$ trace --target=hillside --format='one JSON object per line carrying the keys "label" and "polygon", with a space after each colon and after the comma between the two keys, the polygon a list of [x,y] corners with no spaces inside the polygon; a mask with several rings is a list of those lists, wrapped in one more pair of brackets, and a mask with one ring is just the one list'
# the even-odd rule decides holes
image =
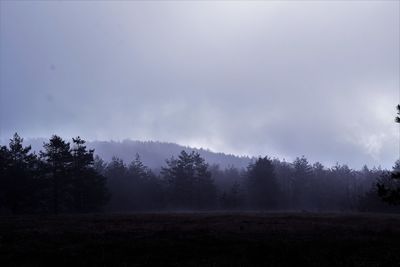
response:
{"label": "hillside", "polygon": [[[165,165],[165,160],[177,155],[183,150],[189,151],[193,150],[201,154],[202,157],[210,164],[217,164],[222,168],[228,167],[229,165],[233,165],[239,168],[246,168],[251,159],[248,157],[241,157],[229,154],[219,153],[204,149],[193,148],[172,143],[152,141],[144,141],[125,140],[121,141],[94,141],[88,142],[88,147],[95,149],[95,154],[100,156],[104,161],[110,161],[113,156],[119,157],[128,163],[134,159],[137,152],[139,154],[144,164],[154,169],[161,168],[159,167]],[[32,149],[37,152],[43,149],[43,142],[48,141],[43,138],[36,138],[34,139],[27,139],[25,143],[32,145]]]}

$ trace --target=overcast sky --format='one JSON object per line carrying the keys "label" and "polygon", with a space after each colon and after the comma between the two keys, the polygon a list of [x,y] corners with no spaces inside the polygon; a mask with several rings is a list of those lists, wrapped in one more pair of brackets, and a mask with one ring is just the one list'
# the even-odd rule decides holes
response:
{"label": "overcast sky", "polygon": [[63,2],[39,1],[1,1],[0,27],[0,139],[6,140],[16,131],[24,137],[48,137],[54,133],[67,137],[79,135],[90,140],[129,139],[167,141],[241,155],[268,155],[291,160],[297,156],[305,155],[312,161],[318,160],[329,165],[338,161],[359,169],[363,164],[391,167],[398,156],[399,146],[399,128],[394,122],[395,106],[399,101],[399,10],[399,1],[336,1],[238,2],[152,1],[148,2],[80,1]]}

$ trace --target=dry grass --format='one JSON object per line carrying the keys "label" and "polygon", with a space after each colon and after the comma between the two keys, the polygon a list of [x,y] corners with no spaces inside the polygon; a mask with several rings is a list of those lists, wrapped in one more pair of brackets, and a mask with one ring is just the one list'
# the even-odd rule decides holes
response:
{"label": "dry grass", "polygon": [[360,214],[267,213],[251,212],[226,213],[214,212],[212,213],[180,213],[89,215],[39,216],[0,217],[0,266],[151,266],[283,266],[303,265],[308,266],[400,266],[400,216],[394,215]]}

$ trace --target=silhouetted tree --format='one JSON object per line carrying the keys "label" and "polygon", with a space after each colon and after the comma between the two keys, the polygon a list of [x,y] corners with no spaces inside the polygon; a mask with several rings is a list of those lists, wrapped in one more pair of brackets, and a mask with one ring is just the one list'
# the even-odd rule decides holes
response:
{"label": "silhouetted tree", "polygon": [[0,184],[0,199],[3,206],[14,214],[24,212],[31,212],[37,201],[37,190],[35,176],[36,175],[35,168],[37,168],[37,158],[35,154],[30,153],[31,146],[23,147],[23,140],[16,132],[11,140],[10,138],[9,149],[3,145],[0,149],[0,169],[1,173]]}
{"label": "silhouetted tree", "polygon": [[221,196],[221,207],[224,209],[237,209],[243,205],[243,191],[239,182],[235,181],[234,183],[228,191],[223,191],[223,192]]}
{"label": "silhouetted tree", "polygon": [[101,158],[97,155],[95,155],[94,160],[93,166],[95,170],[98,174],[105,175],[106,170],[107,166],[106,162]]}
{"label": "silhouetted tree", "polygon": [[[99,156],[93,157],[94,151],[86,148],[85,141],[78,137],[73,139],[72,150],[69,143],[55,135],[44,146],[39,158],[26,147],[22,146],[23,140],[17,134],[10,140],[9,147],[0,145],[0,213],[63,212],[82,212],[99,211],[109,198],[108,189],[112,194],[108,211],[160,210],[166,207],[190,209],[208,209],[217,207],[217,193],[220,208],[235,209],[242,207],[247,203],[249,208],[265,209],[284,208],[290,209],[351,210],[398,212],[400,208],[384,204],[378,196],[377,191],[382,199],[391,204],[399,204],[400,179],[396,178],[400,171],[400,162],[397,161],[392,173],[378,168],[368,169],[367,165],[358,171],[352,170],[346,165],[337,164],[331,168],[326,168],[320,163],[310,164],[304,156],[290,163],[278,159],[260,158],[248,166],[247,172],[230,166],[222,171],[217,164],[210,167],[198,153],[182,151],[176,159],[167,160],[167,166],[162,168],[161,176],[155,175],[151,169],[144,165],[138,155],[127,167],[121,159],[115,158],[107,164]],[[377,187],[375,180],[380,176]],[[242,184],[248,190],[243,191]]]}
{"label": "silhouetted tree", "polygon": [[[393,212],[397,213],[400,212],[400,205],[393,205],[385,201],[382,201],[382,199],[379,195],[378,188],[376,185],[377,182],[381,184],[389,185],[393,182],[391,178],[391,172],[377,169],[372,169],[374,170],[369,170],[369,176],[374,177],[374,182],[369,187],[364,194],[360,196],[358,207],[359,211],[378,212]],[[366,180],[370,177],[364,176]]]}
{"label": "silhouetted tree", "polygon": [[94,165],[94,158],[93,156],[94,150],[87,150],[85,144],[86,142],[78,136],[77,138],[73,138],[72,159],[72,168],[70,189],[73,200],[73,205],[72,210],[78,212],[83,212],[98,211],[107,203],[109,196],[106,186],[106,178],[95,170]]}
{"label": "silhouetted tree", "polygon": [[136,154],[136,158],[130,164],[128,168],[128,176],[131,184],[132,190],[132,202],[136,209],[146,210],[153,209],[159,209],[163,208],[164,204],[164,195],[162,186],[160,181],[153,173],[148,167],[143,164],[138,154]]}
{"label": "silhouetted tree", "polygon": [[307,159],[303,155],[301,158],[297,157],[293,163],[292,182],[293,189],[292,194],[292,201],[293,207],[306,209],[312,207],[312,202],[310,193],[312,187],[311,183],[312,177],[312,168]]}
{"label": "silhouetted tree", "polygon": [[220,190],[225,191],[229,191],[235,182],[242,183],[244,179],[245,175],[245,171],[239,169],[232,165],[228,165],[228,167],[222,170],[218,164],[214,164],[209,167],[209,169],[211,173],[215,184]]}
{"label": "silhouetted tree", "polygon": [[167,195],[170,205],[175,208],[186,208],[207,209],[215,207],[216,197],[216,189],[208,167],[203,158],[197,153],[193,151],[190,154],[183,150],[178,157],[178,159],[171,159],[166,161],[167,167],[162,168],[162,174],[167,187]]}
{"label": "silhouetted tree", "polygon": [[67,191],[70,189],[71,168],[72,162],[72,157],[70,149],[70,144],[57,135],[53,135],[50,139],[49,142],[44,144],[44,151],[40,152],[41,159],[44,161],[47,172],[46,178],[50,180],[51,192],[52,190],[51,196],[53,211],[56,214],[66,209],[66,207],[70,206],[72,201]]}
{"label": "silhouetted tree", "polygon": [[253,163],[249,164],[248,169],[247,179],[248,191],[248,197],[249,203],[252,207],[260,209],[273,209],[277,208],[280,191],[279,186],[277,182],[273,164],[271,159],[267,157],[262,158],[260,157]]}
{"label": "silhouetted tree", "polygon": [[317,162],[312,165],[312,177],[311,181],[313,190],[308,194],[311,194],[311,198],[315,208],[318,210],[329,209],[330,207],[330,188],[328,171],[325,168],[320,162]]}
{"label": "silhouetted tree", "polygon": [[129,204],[130,191],[127,185],[127,168],[124,163],[122,159],[113,156],[112,161],[107,164],[105,171],[105,176],[107,177],[107,181],[108,187],[111,193],[111,199],[108,208],[114,211],[127,211],[131,210],[130,203]]}
{"label": "silhouetted tree", "polygon": [[273,160],[274,169],[279,187],[280,189],[279,207],[282,208],[292,208],[293,185],[292,181],[293,177],[293,167],[291,163],[284,161],[286,160],[281,161],[277,159]]}
{"label": "silhouetted tree", "polygon": [[381,176],[376,185],[378,194],[383,201],[393,205],[399,205],[400,203],[400,160],[397,160],[393,169],[391,172],[384,172]]}
{"label": "silhouetted tree", "polygon": [[7,193],[7,186],[9,177],[8,176],[8,169],[10,158],[9,152],[7,147],[5,146],[0,146],[0,212],[3,210],[7,209],[6,203]]}
{"label": "silhouetted tree", "polygon": [[335,208],[343,210],[348,209],[354,209],[357,205],[357,198],[359,197],[358,186],[356,179],[355,180],[356,176],[353,170],[351,169],[345,164],[343,165],[337,164],[331,168],[330,173],[332,177],[332,181],[329,186],[330,190],[330,194],[333,195],[334,203]]}

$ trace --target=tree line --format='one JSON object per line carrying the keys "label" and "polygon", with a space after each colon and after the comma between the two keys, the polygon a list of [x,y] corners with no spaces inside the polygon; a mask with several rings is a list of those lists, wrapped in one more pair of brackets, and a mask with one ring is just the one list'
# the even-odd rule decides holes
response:
{"label": "tree line", "polygon": [[182,151],[178,156],[168,159],[160,171],[156,172],[144,165],[138,154],[128,165],[116,156],[109,162],[105,162],[86,147],[84,140],[79,137],[72,139],[72,144],[54,134],[38,154],[31,151],[31,146],[23,146],[23,139],[16,133],[7,146],[0,146],[0,214],[41,213],[60,213],[115,212],[177,210],[233,210],[237,209],[260,210],[357,211],[400,211],[399,207],[388,205],[380,200],[379,195],[388,202],[397,204],[391,200],[398,189],[391,175],[400,171],[400,161],[396,162],[394,170],[390,172],[377,168],[369,169],[366,165],[360,170],[354,170],[345,165],[337,164],[329,169],[318,163],[311,164],[304,156],[296,158],[292,163],[266,157],[260,157],[249,164],[246,169],[239,169],[232,166],[222,169],[217,165],[209,165],[198,153]]}
{"label": "tree line", "polygon": [[14,214],[23,213],[63,213],[86,212],[99,211],[108,201],[110,196],[106,187],[106,178],[94,170],[94,150],[88,150],[83,139],[79,137],[73,138],[72,145],[56,135],[52,136],[49,141],[43,145],[43,149],[38,155],[32,152],[30,146],[23,146],[23,139],[16,133],[10,141],[8,147],[0,146],[0,208],[4,212],[8,211]]}

